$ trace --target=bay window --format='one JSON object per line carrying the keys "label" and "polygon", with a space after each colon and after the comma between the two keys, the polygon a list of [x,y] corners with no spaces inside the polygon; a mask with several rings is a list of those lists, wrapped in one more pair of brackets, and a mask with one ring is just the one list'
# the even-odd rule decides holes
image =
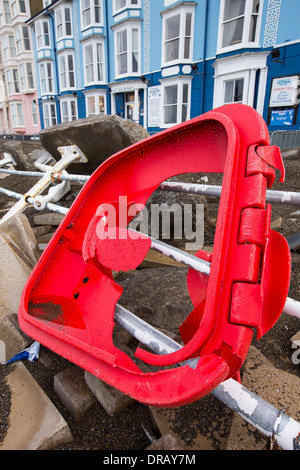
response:
{"label": "bay window", "polygon": [[84,69],[85,85],[100,83],[104,81],[104,47],[103,40],[93,40],[83,45],[84,59]]}
{"label": "bay window", "polygon": [[63,4],[55,10],[55,17],[56,31],[57,39],[60,39],[64,37],[68,37],[72,36],[71,10],[71,7]]}
{"label": "bay window", "polygon": [[127,25],[115,30],[115,36],[116,74],[117,76],[130,75],[136,75],[140,74],[140,55],[141,57],[140,48],[141,48],[140,41],[140,24],[135,22],[128,22]]}
{"label": "bay window", "polygon": [[29,31],[27,26],[22,26],[22,28],[18,27],[16,28],[15,33],[17,52],[17,53],[21,53],[21,52],[30,50],[31,49],[30,44]]}
{"label": "bay window", "polygon": [[25,125],[24,122],[24,118],[23,114],[22,103],[17,103],[13,102],[15,103],[10,103],[10,107],[13,125],[13,127],[22,127]]}
{"label": "bay window", "polygon": [[214,96],[213,107],[216,108],[225,104],[234,103],[242,103],[254,107],[262,115],[265,96],[267,76],[267,58],[269,53],[265,51],[256,52],[225,56],[217,59],[213,65],[215,71],[214,76]]}
{"label": "bay window", "polygon": [[258,46],[261,11],[261,0],[221,0],[219,33],[218,46],[219,51],[235,49],[243,47]]}
{"label": "bay window", "polygon": [[61,99],[60,105],[61,111],[61,122],[69,122],[77,119],[77,103],[76,99],[69,97],[64,97],[64,99]]}
{"label": "bay window", "polygon": [[162,56],[162,65],[169,65],[173,63],[184,62],[188,62],[192,61],[194,26],[194,8],[185,5],[173,10],[162,13],[163,21],[163,33]]}
{"label": "bay window", "polygon": [[47,19],[41,19],[43,20],[38,20],[35,25],[35,29],[37,46],[37,50],[50,47],[50,37],[49,24],[49,20]]}
{"label": "bay window", "polygon": [[81,23],[83,29],[90,26],[98,26],[103,24],[102,11],[103,13],[102,0],[81,0]]}
{"label": "bay window", "polygon": [[54,93],[53,72],[53,66],[52,61],[44,61],[46,62],[42,62],[39,64],[40,80],[41,90],[41,94],[47,94]]}
{"label": "bay window", "polygon": [[97,115],[106,114],[106,97],[105,92],[96,92],[90,93],[86,95],[86,113],[87,117],[94,115]]}
{"label": "bay window", "polygon": [[59,66],[60,88],[62,90],[67,90],[71,88],[75,88],[75,79],[74,56],[74,51],[66,51],[59,54]]}
{"label": "bay window", "polygon": [[115,14],[127,8],[140,8],[141,6],[141,0],[113,0],[113,14]]}
{"label": "bay window", "polygon": [[32,64],[29,62],[25,63],[21,63],[19,67],[20,82],[21,86],[21,90],[24,91],[30,89],[30,90],[34,89],[34,84],[33,75]]}
{"label": "bay window", "polygon": [[163,111],[162,122],[164,127],[168,127],[180,123],[184,122],[190,118],[190,104],[191,100],[190,96],[191,92],[191,79],[185,79],[169,80],[162,80]]}
{"label": "bay window", "polygon": [[55,103],[47,102],[43,104],[44,126],[45,128],[56,125],[57,123],[56,109],[56,105]]}

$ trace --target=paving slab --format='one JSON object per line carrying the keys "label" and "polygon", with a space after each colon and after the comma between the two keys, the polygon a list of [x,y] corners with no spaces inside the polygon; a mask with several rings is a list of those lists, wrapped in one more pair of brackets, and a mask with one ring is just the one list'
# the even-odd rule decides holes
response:
{"label": "paving slab", "polygon": [[29,267],[33,268],[35,265],[41,254],[34,233],[26,216],[22,213],[19,213],[1,223],[0,228],[0,233],[6,237],[7,241],[10,245],[19,255]]}
{"label": "paving slab", "polygon": [[75,365],[73,365],[54,376],[54,389],[63,405],[76,422],[79,422],[85,415],[90,408],[95,404],[97,400],[87,385],[84,379],[84,370]]}
{"label": "paving slab", "polygon": [[5,237],[5,234],[0,233],[0,317],[18,312],[19,305],[22,293],[26,282],[32,270],[24,260],[19,255],[10,244]]}
{"label": "paving slab", "polygon": [[11,401],[8,420],[8,426],[5,437],[0,443],[0,450],[49,450],[55,446],[72,440],[72,435],[66,422],[53,404],[29,372],[23,363],[17,362],[11,369],[11,371],[5,378],[9,391]]}

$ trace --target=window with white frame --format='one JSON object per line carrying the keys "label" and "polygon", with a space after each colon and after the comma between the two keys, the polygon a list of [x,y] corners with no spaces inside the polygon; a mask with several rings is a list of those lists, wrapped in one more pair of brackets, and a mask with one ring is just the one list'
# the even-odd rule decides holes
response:
{"label": "window with white frame", "polygon": [[41,91],[42,96],[43,95],[53,93],[54,93],[53,69],[53,66],[52,61],[44,61],[39,64],[40,81]]}
{"label": "window with white frame", "polygon": [[10,35],[8,37],[9,43],[10,57],[16,57],[16,48],[14,36]]}
{"label": "window with white frame", "polygon": [[218,41],[218,50],[233,50],[243,47],[258,46],[261,13],[262,7],[261,9],[262,0],[221,0],[220,13],[219,38]]}
{"label": "window with white frame", "polygon": [[72,32],[71,11],[71,7],[63,4],[62,5],[58,7],[55,11],[55,15],[56,33],[57,39],[60,39],[64,37],[68,37],[72,36]]}
{"label": "window with white frame", "polygon": [[224,104],[235,103],[241,103],[243,102],[244,88],[244,78],[239,78],[237,79],[229,80],[224,82],[225,89],[224,90]]}
{"label": "window with white frame", "polygon": [[184,122],[190,118],[191,87],[191,80],[183,79],[179,79],[175,80],[170,80],[162,81],[162,90],[163,102],[162,119],[163,127],[168,127],[179,123]]}
{"label": "window with white frame", "polygon": [[162,45],[162,65],[169,65],[173,63],[184,62],[188,62],[192,61],[193,49],[194,23],[194,8],[188,5],[184,5],[176,9],[162,13],[163,20],[162,29],[163,44]]}
{"label": "window with white frame", "polygon": [[18,14],[22,14],[26,13],[26,9],[25,0],[12,0],[11,4],[12,14],[13,17],[17,16]]}
{"label": "window with white frame", "polygon": [[70,89],[75,88],[75,75],[74,58],[74,54],[73,50],[69,50],[63,52],[59,54],[58,60],[59,64],[59,81],[61,90],[66,90]]}
{"label": "window with white frame", "polygon": [[3,0],[4,12],[5,17],[5,21],[7,24],[11,24],[11,13],[10,4],[10,0]]}
{"label": "window with white frame", "polygon": [[36,37],[37,49],[38,50],[45,48],[49,48],[51,46],[50,41],[49,20],[44,18],[39,20],[35,23],[35,33]]}
{"label": "window with white frame", "polygon": [[32,63],[28,62],[26,64],[26,68],[27,80],[29,89],[31,89],[35,88]]}
{"label": "window with white frame", "polygon": [[19,70],[20,80],[21,90],[23,91],[27,89],[27,84],[25,68],[25,64],[23,63],[19,65]]}
{"label": "window with white frame", "polygon": [[13,87],[12,74],[10,69],[9,69],[7,70],[6,70],[5,74],[7,89],[9,95],[13,94]]}
{"label": "window with white frame", "polygon": [[20,89],[19,78],[18,70],[17,68],[13,68],[12,70],[13,78],[13,85],[14,93],[20,93]]}
{"label": "window with white frame", "polygon": [[27,26],[22,26],[21,28],[19,27],[16,28],[15,33],[16,43],[17,53],[21,53],[21,52],[30,50],[31,49],[30,44],[29,31]]}
{"label": "window with white frame", "polygon": [[8,44],[7,36],[3,36],[2,39],[3,56],[4,60],[8,60],[10,57],[9,49]]}
{"label": "window with white frame", "polygon": [[242,103],[251,106],[255,106],[257,111],[262,115],[265,98],[267,75],[267,63],[268,51],[261,51],[259,52],[248,53],[242,54],[225,56],[216,60],[213,66],[215,70],[214,77],[214,97],[213,106],[214,108],[231,103]]}
{"label": "window with white frame", "polygon": [[29,62],[25,63],[21,63],[19,67],[19,72],[21,88],[22,91],[35,89],[34,88],[34,84],[33,73],[32,64]]}
{"label": "window with white frame", "polygon": [[102,0],[81,0],[81,21],[82,29],[91,26],[98,26],[103,24],[103,11]]}
{"label": "window with white frame", "polygon": [[86,97],[86,115],[87,117],[91,116],[96,115],[106,114],[106,94],[105,92],[95,91],[95,92],[87,94]]}
{"label": "window with white frame", "polygon": [[83,48],[84,62],[84,71],[85,85],[101,83],[104,81],[104,45],[103,40],[93,40],[84,44]]}
{"label": "window with white frame", "polygon": [[60,102],[61,116],[61,121],[64,122],[69,122],[77,119],[77,100],[73,98],[69,97],[65,97],[63,100],[62,98]]}
{"label": "window with white frame", "polygon": [[44,126],[45,128],[53,126],[57,124],[56,105],[55,103],[49,102],[45,102],[42,106],[43,110],[44,122]]}
{"label": "window with white frame", "polygon": [[10,108],[12,119],[13,127],[22,127],[25,125],[24,120],[22,105],[22,103],[13,102],[15,103],[10,103]]}
{"label": "window with white frame", "polygon": [[141,6],[141,0],[113,0],[113,14],[119,13],[121,11],[127,8],[140,8]]}
{"label": "window with white frame", "polygon": [[140,23],[130,21],[127,24],[115,29],[115,37],[116,75],[119,77],[126,75],[136,75],[140,74],[141,64],[140,66],[141,55],[140,51],[141,47],[140,42]]}

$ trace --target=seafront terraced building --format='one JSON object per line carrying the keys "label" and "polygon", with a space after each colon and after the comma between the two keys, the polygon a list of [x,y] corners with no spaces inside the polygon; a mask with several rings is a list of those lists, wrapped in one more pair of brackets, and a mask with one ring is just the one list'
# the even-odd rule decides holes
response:
{"label": "seafront terraced building", "polygon": [[32,50],[32,42],[30,36],[30,29],[26,22],[31,15],[29,0],[0,0],[0,42],[1,46],[0,77],[0,134],[5,135],[33,135],[38,134],[40,127],[40,121],[36,89],[33,57]]}
{"label": "seafront terraced building", "polygon": [[295,0],[150,0],[31,0],[31,18],[26,22],[30,29],[33,46],[38,97],[42,128],[58,123],[102,113],[116,114],[139,123],[152,134],[227,103],[238,102],[253,106],[265,119],[271,132],[278,130],[298,130],[300,125],[297,90],[300,73],[300,61],[299,2]]}

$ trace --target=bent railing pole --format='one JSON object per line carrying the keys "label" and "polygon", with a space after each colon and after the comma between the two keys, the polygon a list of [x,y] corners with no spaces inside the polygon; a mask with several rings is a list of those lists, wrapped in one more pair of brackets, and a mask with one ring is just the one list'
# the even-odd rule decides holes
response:
{"label": "bent railing pole", "polygon": [[[195,184],[179,182],[165,182],[160,185],[159,189],[166,191],[179,192],[191,194],[201,195],[208,196],[220,197],[222,188],[222,186],[201,184]],[[300,192],[279,191],[271,190],[267,190],[266,195],[266,201],[269,203],[274,203],[290,205],[300,205]]]}
{"label": "bent railing pole", "polygon": [[[233,379],[230,379],[222,383],[211,392],[212,395],[233,411],[237,413],[249,423],[266,436],[274,439],[283,450],[300,450],[300,424],[293,419],[252,392]],[[139,318],[117,303],[115,311],[114,319],[116,323],[157,354],[167,354],[179,350],[182,346],[178,343]],[[186,365],[195,368],[198,359],[192,359],[185,362]]]}
{"label": "bent railing pole", "polygon": [[[90,177],[90,176],[85,175],[67,174],[62,174],[57,172],[53,172],[53,179],[56,180],[67,181],[71,181],[83,183],[87,182]],[[37,178],[42,178],[45,174],[45,173],[37,171],[37,172],[32,171],[14,170],[4,169],[0,168],[0,173],[2,173],[10,175],[21,176],[25,176]]]}
{"label": "bent railing pole", "polygon": [[[45,205],[45,207],[49,210],[59,213],[63,215],[66,215],[69,209],[49,202],[48,201]],[[5,189],[0,187],[0,193],[1,193],[19,200],[23,200],[21,199],[24,198],[24,195]],[[35,198],[29,197],[25,199],[29,204],[33,204]],[[0,222],[1,224],[1,219]]]}

